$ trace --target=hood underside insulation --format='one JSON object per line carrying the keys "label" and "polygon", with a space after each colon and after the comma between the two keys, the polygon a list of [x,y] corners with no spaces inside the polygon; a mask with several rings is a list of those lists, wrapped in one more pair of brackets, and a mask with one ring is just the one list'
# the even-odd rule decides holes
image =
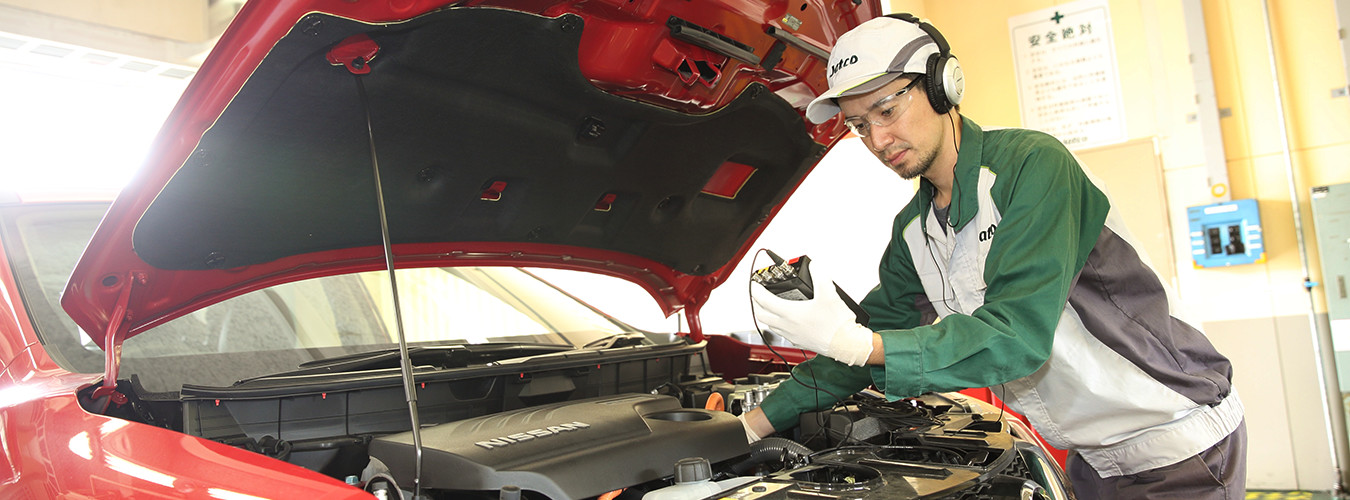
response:
{"label": "hood underside insulation", "polygon": [[[182,270],[235,268],[312,252],[382,245],[369,141],[373,133],[393,244],[430,243],[507,242],[560,245],[616,251],[650,259],[687,274],[704,275],[723,267],[816,161],[824,147],[812,141],[797,111],[758,82],[751,84],[724,108],[701,116],[683,113],[601,91],[580,72],[577,55],[585,24],[576,14],[550,18],[512,11],[482,9],[446,9],[397,24],[370,24],[310,13],[275,46],[136,225],[133,241],[137,255],[156,268]],[[324,58],[335,45],[357,33],[369,36],[380,47],[367,75],[358,76]],[[749,166],[753,172],[732,198],[702,192],[723,164]],[[356,79],[364,79],[371,121],[369,133]]]}

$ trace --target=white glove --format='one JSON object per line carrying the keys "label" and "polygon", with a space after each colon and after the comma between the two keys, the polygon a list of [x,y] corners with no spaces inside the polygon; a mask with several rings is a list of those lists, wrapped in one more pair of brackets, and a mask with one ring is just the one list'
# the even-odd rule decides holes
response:
{"label": "white glove", "polygon": [[747,442],[751,444],[761,439],[756,432],[752,429],[750,424],[746,419],[746,413],[737,416],[743,427],[747,438]]}
{"label": "white glove", "polygon": [[815,287],[814,298],[810,300],[789,300],[778,297],[758,283],[751,283],[751,295],[756,319],[768,329],[786,338],[799,347],[827,356],[849,365],[860,366],[865,365],[873,350],[873,332],[856,322],[856,315],[839,296],[832,281],[813,266],[811,270]]}

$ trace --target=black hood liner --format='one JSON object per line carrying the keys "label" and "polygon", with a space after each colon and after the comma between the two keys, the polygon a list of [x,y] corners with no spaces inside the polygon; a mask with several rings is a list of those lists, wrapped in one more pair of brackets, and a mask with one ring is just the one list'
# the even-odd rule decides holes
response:
{"label": "black hood liner", "polygon": [[[612,95],[596,88],[578,69],[578,47],[584,20],[571,14],[552,19],[508,10],[448,9],[396,24],[374,25],[318,14],[307,15],[268,55],[139,221],[132,239],[137,254],[153,267],[178,270],[233,268],[311,252],[382,245],[365,117],[354,75],[325,61],[325,53],[346,37],[363,32],[381,46],[365,81],[393,243],[500,241],[569,245],[619,251],[657,261],[686,274],[705,275],[727,264],[772,209],[807,172],[825,148],[811,139],[797,111],[757,82],[723,109],[705,115],[690,115]],[[758,169],[733,200],[699,193],[709,179],[726,160]],[[497,181],[508,183],[499,201],[483,201],[483,191]],[[608,193],[617,195],[610,211],[595,211],[596,202]]]}

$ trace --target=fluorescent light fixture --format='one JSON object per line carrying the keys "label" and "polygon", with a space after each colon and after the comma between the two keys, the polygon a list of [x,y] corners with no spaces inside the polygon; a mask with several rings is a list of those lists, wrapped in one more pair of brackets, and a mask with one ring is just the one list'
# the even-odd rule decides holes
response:
{"label": "fluorescent light fixture", "polygon": [[0,138],[6,152],[6,161],[0,164],[0,184],[4,190],[19,192],[105,192],[119,190],[141,164],[156,133],[195,72],[195,68],[149,60],[83,47],[0,32],[0,89],[8,99],[4,120],[0,120]]}

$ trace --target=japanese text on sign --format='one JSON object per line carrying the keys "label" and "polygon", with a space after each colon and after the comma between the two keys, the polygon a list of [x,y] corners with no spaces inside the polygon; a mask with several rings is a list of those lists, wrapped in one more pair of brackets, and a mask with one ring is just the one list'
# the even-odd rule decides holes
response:
{"label": "japanese text on sign", "polygon": [[1126,136],[1108,8],[1105,0],[1082,0],[1012,17],[1009,21],[1023,127],[1044,131],[1058,138],[1073,150],[1124,141]]}

